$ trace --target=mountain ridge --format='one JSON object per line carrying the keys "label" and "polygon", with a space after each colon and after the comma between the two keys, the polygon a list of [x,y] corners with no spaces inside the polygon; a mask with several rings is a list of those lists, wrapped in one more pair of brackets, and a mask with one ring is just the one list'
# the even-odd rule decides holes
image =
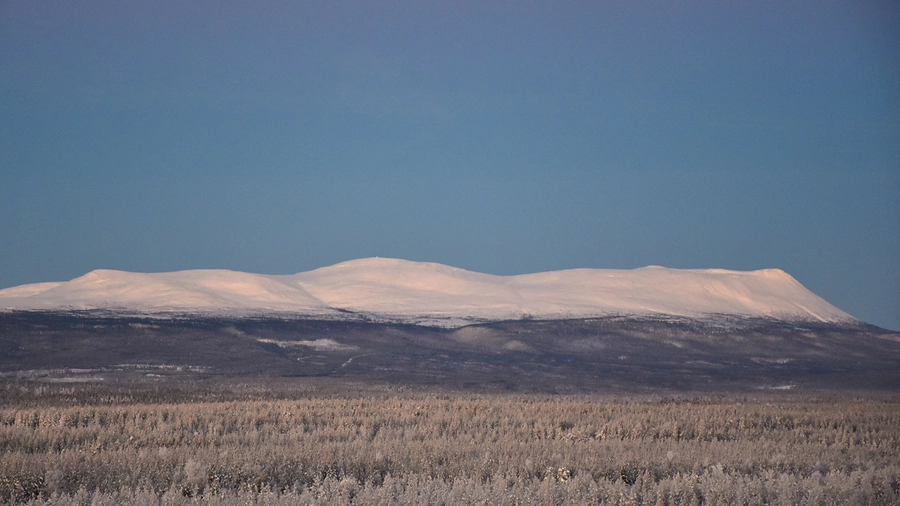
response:
{"label": "mountain ridge", "polygon": [[534,319],[586,318],[613,315],[666,315],[700,318],[711,315],[729,315],[793,320],[844,323],[858,321],[813,293],[781,269],[738,271],[719,269],[677,269],[655,266],[626,270],[581,268],[505,276],[475,272],[441,264],[375,257],[348,261],[295,274],[267,275],[220,269],[204,269],[157,273],[143,273],[98,269],[70,281],[29,284],[0,290],[0,310],[118,310],[137,313],[163,315],[170,313],[233,315],[276,314],[339,320],[351,312],[383,320],[455,328],[476,322]]}

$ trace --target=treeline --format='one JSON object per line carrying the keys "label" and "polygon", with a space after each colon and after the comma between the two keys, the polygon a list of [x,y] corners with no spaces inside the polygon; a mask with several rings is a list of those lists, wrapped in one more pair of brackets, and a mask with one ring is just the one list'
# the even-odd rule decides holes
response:
{"label": "treeline", "polygon": [[9,504],[157,504],[161,505],[304,504],[647,504],[651,505],[716,504],[900,504],[900,404],[897,400],[837,399],[655,399],[636,400],[581,397],[478,397],[413,395],[406,397],[350,397],[86,406],[8,405],[0,408],[0,501]]}

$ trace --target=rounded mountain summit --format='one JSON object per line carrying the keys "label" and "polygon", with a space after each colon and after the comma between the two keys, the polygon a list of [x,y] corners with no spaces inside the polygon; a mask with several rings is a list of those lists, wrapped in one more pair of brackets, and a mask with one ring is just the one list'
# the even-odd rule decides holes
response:
{"label": "rounded mountain summit", "polygon": [[54,311],[93,310],[153,315],[182,314],[248,316],[270,315],[330,319],[360,318],[433,326],[456,327],[478,322],[530,319],[566,319],[612,316],[669,316],[699,318],[725,316],[770,318],[779,320],[851,323],[857,320],[811,292],[782,270],[733,271],[718,269],[675,269],[653,266],[629,270],[599,269],[576,269],[507,276],[478,273],[440,264],[383,258],[365,258],[291,275],[265,275],[223,270],[190,270],[160,273],[138,273],[98,269],[70,281],[31,284],[0,290],[0,310],[50,310]]}

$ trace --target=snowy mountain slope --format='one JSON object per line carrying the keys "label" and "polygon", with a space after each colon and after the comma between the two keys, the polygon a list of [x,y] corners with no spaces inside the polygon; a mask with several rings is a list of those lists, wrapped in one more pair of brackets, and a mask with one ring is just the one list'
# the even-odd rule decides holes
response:
{"label": "snowy mountain slope", "polygon": [[98,270],[67,282],[26,285],[0,290],[0,310],[34,310],[101,309],[148,313],[248,314],[275,313],[340,318],[348,311],[387,321],[399,321],[446,326],[458,326],[473,322],[522,319],[581,318],[614,314],[631,315],[669,315],[695,317],[724,314],[731,315],[828,322],[854,321],[852,317],[824,301],[781,270],[771,269],[748,272],[720,270],[680,270],[653,266],[632,270],[578,269],[512,276],[493,276],[438,264],[369,257],[292,275],[261,275],[222,270],[197,270],[151,274]]}
{"label": "snowy mountain slope", "polygon": [[295,284],[285,284],[274,277],[223,270],[198,270],[152,274],[105,270],[96,270],[70,281],[62,283],[43,283],[0,290],[0,306],[15,309],[122,309],[142,311],[184,311],[249,310],[289,312],[299,310],[326,310],[320,302]]}

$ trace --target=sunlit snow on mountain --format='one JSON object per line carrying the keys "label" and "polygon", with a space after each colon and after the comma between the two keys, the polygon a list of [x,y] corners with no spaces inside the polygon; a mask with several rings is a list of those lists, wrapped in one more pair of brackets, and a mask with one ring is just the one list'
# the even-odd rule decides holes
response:
{"label": "sunlit snow on mountain", "polygon": [[264,315],[289,315],[330,319],[362,318],[448,327],[456,327],[475,322],[511,320],[583,318],[614,315],[664,315],[694,317],[728,315],[825,322],[853,321],[852,317],[811,292],[782,270],[770,269],[746,272],[716,269],[684,270],[653,266],[631,270],[578,269],[509,276],[483,274],[434,263],[423,263],[396,259],[372,258],[350,261],[294,275],[263,275],[221,270],[193,270],[163,273],[136,273],[98,269],[68,282],[31,284],[0,290],[0,310],[99,310],[163,316],[167,314]]}

